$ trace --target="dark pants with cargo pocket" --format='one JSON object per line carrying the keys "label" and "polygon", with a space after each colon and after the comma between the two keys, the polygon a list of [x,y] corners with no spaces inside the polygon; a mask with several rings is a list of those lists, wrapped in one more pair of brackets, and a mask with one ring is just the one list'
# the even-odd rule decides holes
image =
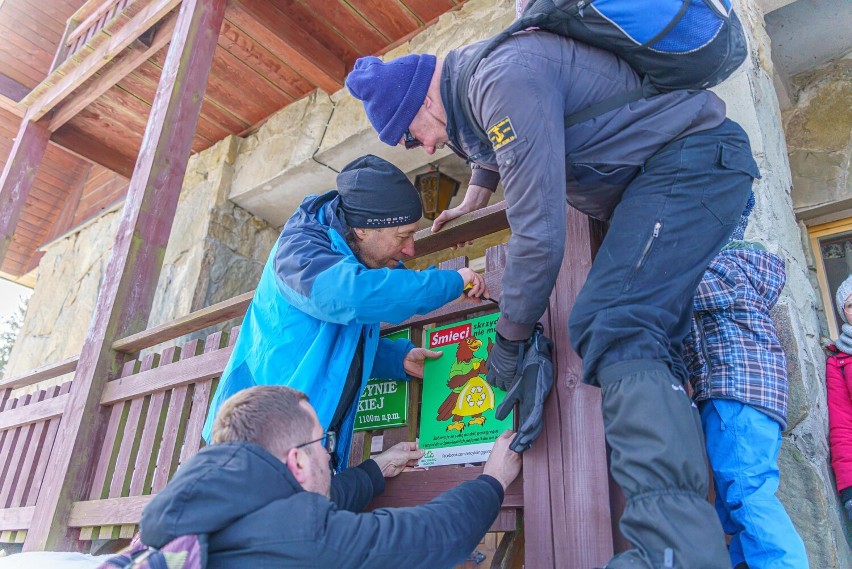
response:
{"label": "dark pants with cargo pocket", "polygon": [[684,390],[687,377],[682,358],[682,343],[689,330],[694,292],[709,262],[724,245],[739,220],[758,172],[745,131],[728,119],[719,126],[670,143],[650,158],[624,193],[568,322],[572,344],[583,360],[585,382],[601,386],[605,434],[612,451],[610,471],[628,499],[619,527],[634,548],[613,558],[607,568],[665,568],[666,549],[672,549],[672,566],[681,569],[718,569],[730,567],[721,526],[713,507],[706,500],[709,481],[699,414]]}

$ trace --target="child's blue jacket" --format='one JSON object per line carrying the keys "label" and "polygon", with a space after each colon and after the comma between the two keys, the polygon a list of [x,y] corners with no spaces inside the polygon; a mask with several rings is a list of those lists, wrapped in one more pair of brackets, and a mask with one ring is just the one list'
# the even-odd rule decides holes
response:
{"label": "child's blue jacket", "polygon": [[369,269],[358,260],[345,241],[346,227],[336,190],[321,195],[308,196],[287,223],[269,257],[242,325],[236,344],[213,397],[202,435],[209,442],[216,413],[223,402],[237,391],[256,385],[284,385],[306,392],[323,428],[327,429],[339,402],[360,336],[364,337],[361,388],[347,412],[338,436],[338,454],[342,468],[347,464],[355,413],[362,389],[370,377],[408,379],[402,361],[413,345],[407,340],[392,341],[379,338],[380,322],[400,323],[414,315],[429,312],[461,296],[464,282],[456,270]]}

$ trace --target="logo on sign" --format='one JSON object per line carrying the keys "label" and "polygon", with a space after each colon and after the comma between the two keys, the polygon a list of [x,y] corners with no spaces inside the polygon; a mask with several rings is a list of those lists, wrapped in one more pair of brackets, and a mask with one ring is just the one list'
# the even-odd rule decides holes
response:
{"label": "logo on sign", "polygon": [[463,325],[445,329],[431,333],[430,338],[430,347],[434,348],[450,344],[457,343],[471,337],[471,324],[469,323]]}

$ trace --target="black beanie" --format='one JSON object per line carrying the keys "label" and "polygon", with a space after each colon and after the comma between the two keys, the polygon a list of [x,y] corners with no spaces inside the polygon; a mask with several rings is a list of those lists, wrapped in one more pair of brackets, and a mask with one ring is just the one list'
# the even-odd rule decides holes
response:
{"label": "black beanie", "polygon": [[374,155],[367,155],[350,162],[337,176],[337,189],[341,198],[341,206],[348,225],[354,228],[376,228],[401,226],[419,221],[422,215],[422,206],[419,194],[403,172],[392,164]]}

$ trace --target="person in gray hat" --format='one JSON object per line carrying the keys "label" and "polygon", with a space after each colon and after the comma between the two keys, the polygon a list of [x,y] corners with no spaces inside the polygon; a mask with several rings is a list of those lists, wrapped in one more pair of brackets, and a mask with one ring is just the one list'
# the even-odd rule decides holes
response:
{"label": "person in gray hat", "polygon": [[467,293],[470,298],[488,296],[483,277],[470,269],[407,271],[402,262],[414,255],[414,235],[423,211],[419,194],[402,171],[379,157],[368,155],[350,162],[337,177],[337,190],[307,197],[285,225],[266,263],[231,356],[214,395],[202,435],[209,443],[215,415],[223,402],[233,394],[255,385],[284,385],[305,393],[313,404],[323,429],[337,434],[337,448],[333,460],[336,469],[346,468],[358,401],[369,377],[396,379],[422,378],[425,359],[440,357],[440,353],[416,347],[406,339],[393,341],[379,337],[380,322],[400,323],[416,314],[428,313],[460,297],[468,284],[473,286]]}
{"label": "person in gray hat", "polygon": [[841,283],[836,292],[836,308],[843,321],[840,335],[829,348],[832,355],[826,361],[826,383],[830,433],[830,446],[832,467],[834,471],[836,488],[844,507],[848,527],[852,527],[852,396],[850,396],[852,384],[852,273]]}

